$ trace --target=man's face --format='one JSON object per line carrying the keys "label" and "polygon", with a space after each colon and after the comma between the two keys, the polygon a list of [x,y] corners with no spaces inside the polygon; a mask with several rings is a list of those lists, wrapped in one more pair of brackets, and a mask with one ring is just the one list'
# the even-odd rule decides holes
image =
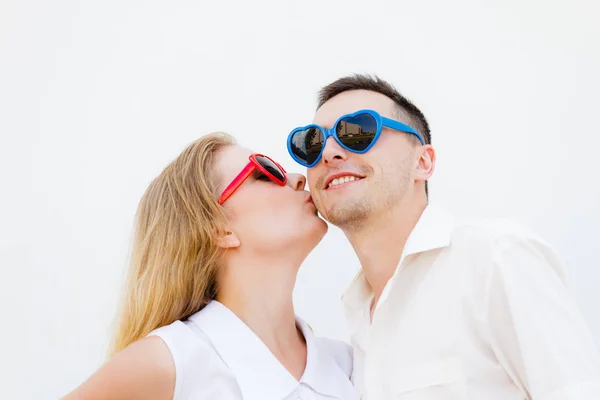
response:
{"label": "man's face", "polygon": [[[366,153],[362,154],[353,153],[343,148],[331,137],[327,140],[322,157],[318,164],[307,171],[308,182],[314,203],[323,217],[330,222],[344,229],[350,229],[358,227],[370,217],[384,212],[397,205],[414,191],[416,172],[421,154],[420,146],[416,146],[412,135],[384,128],[377,143]],[[329,100],[317,111],[313,122],[327,129],[331,127],[340,116],[364,109],[371,109],[388,118],[399,120],[396,105],[390,98],[376,92],[358,90],[341,93]],[[410,121],[400,117],[400,121],[410,125]]]}

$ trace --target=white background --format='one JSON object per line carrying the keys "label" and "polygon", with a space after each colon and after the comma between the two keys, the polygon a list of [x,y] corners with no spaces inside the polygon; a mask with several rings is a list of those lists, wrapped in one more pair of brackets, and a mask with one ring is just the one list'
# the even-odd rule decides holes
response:
{"label": "white background", "polygon": [[[372,72],[390,81],[424,111],[430,122],[439,159],[435,176],[430,183],[433,200],[459,216],[510,216],[532,226],[557,249],[570,268],[573,290],[595,336],[600,343],[599,291],[600,203],[599,155],[600,31],[598,2],[581,0],[557,1],[488,0],[359,2],[355,1],[162,1],[51,1],[1,0],[0,13],[0,203],[0,320],[0,399],[55,399],[83,381],[102,361],[126,260],[135,206],[150,180],[189,143],[208,131],[223,130],[234,134],[242,144],[278,158],[290,171],[305,172],[287,156],[285,141],[289,129],[312,120],[316,92],[322,85],[351,72]],[[322,335],[347,339],[339,304],[340,294],[356,271],[357,262],[343,235],[334,227],[301,269],[295,295],[298,312]]]}

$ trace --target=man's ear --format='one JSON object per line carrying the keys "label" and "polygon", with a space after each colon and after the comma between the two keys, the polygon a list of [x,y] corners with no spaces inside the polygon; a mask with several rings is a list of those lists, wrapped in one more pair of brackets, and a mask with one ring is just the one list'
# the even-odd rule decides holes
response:
{"label": "man's ear", "polygon": [[240,240],[234,232],[228,230],[223,233],[218,234],[217,239],[217,245],[222,248],[225,249],[235,248],[240,246]]}
{"label": "man's ear", "polygon": [[417,180],[426,181],[431,177],[433,173],[435,168],[436,158],[435,151],[431,145],[425,145],[420,147],[419,152],[420,155],[418,160],[417,169]]}

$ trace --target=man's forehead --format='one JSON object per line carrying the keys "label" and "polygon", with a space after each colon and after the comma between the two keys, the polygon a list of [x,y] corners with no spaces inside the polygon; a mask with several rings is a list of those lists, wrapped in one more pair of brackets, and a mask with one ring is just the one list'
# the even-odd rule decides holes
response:
{"label": "man's forehead", "polygon": [[391,99],[384,95],[379,93],[365,90],[354,90],[345,92],[333,97],[323,104],[317,111],[312,123],[318,124],[326,128],[330,128],[342,115],[353,113],[359,110],[368,109],[376,111],[381,115],[390,118],[394,118],[395,103]]}

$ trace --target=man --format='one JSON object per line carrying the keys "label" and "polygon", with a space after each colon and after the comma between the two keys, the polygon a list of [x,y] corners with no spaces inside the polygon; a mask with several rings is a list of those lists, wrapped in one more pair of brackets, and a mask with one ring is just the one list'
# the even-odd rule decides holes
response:
{"label": "man", "polygon": [[350,329],[355,361],[353,377],[356,386],[366,399],[435,399],[535,400],[600,399],[600,367],[596,346],[571,294],[566,289],[564,271],[553,251],[540,239],[523,228],[509,222],[461,223],[440,209],[428,204],[427,180],[433,173],[436,159],[427,122],[420,110],[386,82],[369,76],[356,75],[339,79],[321,90],[314,124],[294,130],[288,139],[288,149],[295,160],[308,168],[308,181],[314,203],[323,217],[343,230],[360,260],[362,269],[342,298]]}

